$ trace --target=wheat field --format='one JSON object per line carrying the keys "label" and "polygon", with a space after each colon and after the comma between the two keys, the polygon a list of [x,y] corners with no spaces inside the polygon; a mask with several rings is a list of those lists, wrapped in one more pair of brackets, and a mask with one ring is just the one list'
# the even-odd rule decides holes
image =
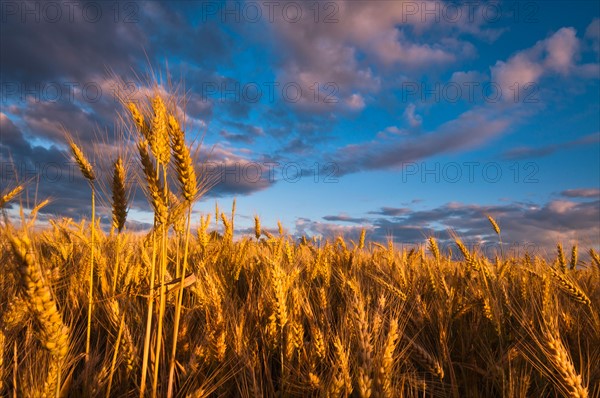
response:
{"label": "wheat field", "polygon": [[[199,225],[192,217],[192,207],[211,186],[195,168],[193,150],[188,144],[172,98],[157,94],[143,104],[124,104],[132,128],[138,169],[125,168],[123,158],[115,158],[109,184],[112,225],[110,232],[101,228],[95,212],[100,189],[93,166],[83,149],[70,137],[67,142],[83,176],[89,182],[92,213],[84,220],[54,219],[47,228],[35,228],[36,215],[46,203],[42,202],[19,222],[5,216],[0,227],[0,395],[10,397],[414,397],[600,397],[600,257],[590,248],[588,261],[579,259],[577,245],[567,255],[559,243],[554,257],[498,255],[491,259],[468,247],[455,235],[454,253],[443,252],[433,236],[411,250],[370,241],[366,229],[355,242],[340,236],[336,240],[294,239],[280,227],[278,232],[264,230],[257,215],[254,236],[234,236],[235,202],[231,211],[203,215]],[[127,232],[129,189],[125,182],[129,174],[137,174],[154,216],[153,229],[146,233]],[[26,187],[18,185],[2,192],[1,207],[18,202]],[[501,239],[501,226],[490,216],[490,227]]]}

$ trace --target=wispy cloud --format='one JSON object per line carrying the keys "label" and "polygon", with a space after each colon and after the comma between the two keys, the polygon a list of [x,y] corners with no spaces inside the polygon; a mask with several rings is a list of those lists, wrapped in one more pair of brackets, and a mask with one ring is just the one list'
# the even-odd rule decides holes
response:
{"label": "wispy cloud", "polygon": [[572,198],[600,198],[600,189],[592,188],[588,188],[586,189],[583,188],[579,189],[571,189],[560,192],[562,196]]}
{"label": "wispy cloud", "polygon": [[411,162],[440,154],[475,148],[484,144],[506,132],[510,126],[512,121],[510,116],[498,112],[491,108],[480,108],[465,112],[455,119],[443,124],[436,130],[422,135],[389,139],[380,139],[361,144],[349,145],[340,149],[331,156],[333,161],[337,163],[341,175],[367,170],[376,170],[398,168],[407,162]]}
{"label": "wispy cloud", "polygon": [[523,146],[510,149],[502,154],[502,158],[509,160],[515,160],[537,158],[548,156],[556,152],[581,146],[599,143],[600,141],[600,132],[590,134],[574,140],[566,142],[537,147],[531,147]]}
{"label": "wispy cloud", "polygon": [[367,222],[367,218],[363,218],[351,217],[345,214],[341,214],[339,215],[332,215],[324,216],[323,219],[327,221],[338,222],[342,222],[360,224]]}

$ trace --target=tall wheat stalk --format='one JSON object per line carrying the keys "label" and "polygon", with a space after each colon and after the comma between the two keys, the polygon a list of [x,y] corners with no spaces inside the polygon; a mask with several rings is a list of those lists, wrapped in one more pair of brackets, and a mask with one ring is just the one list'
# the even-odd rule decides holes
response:
{"label": "tall wheat stalk", "polygon": [[149,289],[147,307],[147,313],[143,352],[141,377],[140,384],[140,397],[143,398],[145,395],[149,356],[152,331],[152,324],[154,304],[154,291],[156,275],[157,246],[156,237],[156,230],[167,223],[168,215],[168,210],[164,191],[160,185],[158,170],[155,166],[148,151],[148,142],[142,133],[142,138],[138,141],[137,145],[141,163],[146,181],[147,185],[147,190],[151,205],[154,210],[154,227],[151,233],[152,239],[152,252]]}
{"label": "tall wheat stalk", "polygon": [[89,360],[91,337],[91,325],[93,310],[93,297],[94,277],[95,233],[95,189],[94,182],[96,178],[94,171],[91,164],[86,157],[83,152],[70,136],[66,136],[73,156],[82,174],[89,184],[91,191],[91,203],[92,207],[91,224],[90,259],[89,281],[88,302],[88,316],[87,321],[86,344],[85,358],[86,362]]}
{"label": "tall wheat stalk", "polygon": [[[158,94],[152,99],[152,107],[154,114],[152,122],[152,138],[150,141],[150,145],[157,161],[157,174],[162,170],[163,188],[163,197],[167,206],[170,195],[170,191],[168,185],[168,168],[171,156],[169,125],[169,115],[165,104],[161,96]],[[160,266],[159,270],[160,286],[160,290],[159,309],[157,323],[157,337],[156,342],[154,371],[152,387],[152,396],[155,397],[157,393],[163,337],[164,318],[166,303],[166,280],[168,256],[168,243],[169,223],[167,222],[161,226]]]}
{"label": "tall wheat stalk", "polygon": [[168,398],[173,396],[173,390],[176,356],[183,296],[188,260],[192,205],[198,193],[198,188],[195,170],[193,166],[189,149],[185,142],[185,134],[174,115],[170,115],[169,120],[169,130],[171,138],[171,143],[177,176],[180,186],[182,195],[186,202],[187,210],[187,216],[184,241],[184,248],[181,280],[177,294],[173,330],[173,339],[169,367],[169,377],[167,395]]}
{"label": "tall wheat stalk", "polygon": [[113,294],[116,293],[117,283],[119,274],[120,258],[120,242],[121,233],[124,229],[127,216],[127,198],[125,182],[126,180],[126,174],[122,159],[119,155],[113,166],[112,195],[112,228],[117,231],[116,242],[116,256],[113,274]]}

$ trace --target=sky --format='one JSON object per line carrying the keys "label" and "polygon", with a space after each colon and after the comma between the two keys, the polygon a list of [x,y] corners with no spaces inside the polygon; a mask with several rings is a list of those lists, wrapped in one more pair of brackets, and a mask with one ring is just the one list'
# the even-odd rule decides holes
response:
{"label": "sky", "polygon": [[[214,210],[216,202],[226,212],[237,198],[236,234],[250,233],[256,214],[267,228],[275,228],[279,219],[290,234],[355,239],[365,227],[369,239],[406,244],[422,243],[430,235],[446,242],[453,230],[470,244],[494,248],[498,241],[486,217],[491,214],[500,224],[504,245],[518,251],[550,252],[557,242],[598,248],[600,243],[600,5],[593,1],[478,1],[462,2],[379,0],[359,1],[101,1],[58,2],[0,1],[0,180],[2,191],[18,181],[30,181],[22,205],[28,208],[49,197],[52,202],[40,213],[40,221],[60,217],[90,217],[89,189],[68,155],[63,131],[73,134],[99,170],[99,184],[107,188],[110,162],[121,152],[132,166],[129,230],[143,230],[153,219],[146,199],[136,186],[137,157],[128,148],[126,115],[116,96],[139,101],[150,93],[146,82],[156,80],[180,93],[187,137],[196,150],[197,168],[218,182],[195,206],[194,218]],[[110,194],[106,188],[100,211],[104,224],[110,223]]]}

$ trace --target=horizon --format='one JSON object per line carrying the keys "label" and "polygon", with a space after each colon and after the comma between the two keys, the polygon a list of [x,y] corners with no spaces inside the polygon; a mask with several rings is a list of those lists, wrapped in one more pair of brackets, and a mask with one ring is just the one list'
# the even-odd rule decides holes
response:
{"label": "horizon", "polygon": [[[171,2],[83,2],[78,6],[57,3],[6,1],[1,3],[0,74],[0,192],[28,179],[28,199],[21,203],[29,209],[48,197],[52,201],[37,215],[41,225],[55,217],[90,218],[89,190],[69,154],[62,127],[74,135],[102,177],[131,131],[119,118],[126,114],[118,99],[139,100],[152,91],[145,82],[155,79],[165,88],[173,81],[178,98],[188,100],[177,107],[190,142],[202,144],[196,157],[197,174],[218,176],[219,182],[196,203],[192,219],[197,222],[202,214],[214,214],[215,201],[225,213],[237,199],[236,234],[251,234],[254,215],[259,215],[267,230],[276,230],[279,219],[291,235],[357,238],[365,227],[368,240],[385,241],[391,237],[398,246],[423,245],[429,235],[450,243],[453,230],[467,243],[494,247],[499,242],[486,216],[493,216],[502,229],[503,247],[550,253],[558,243],[600,249],[600,5],[593,2],[497,2],[457,3],[413,1],[228,2],[187,0]],[[127,228],[133,231],[151,227],[153,212],[139,188],[131,196]],[[135,186],[136,153],[130,150],[124,152],[132,172],[127,178]],[[98,208],[104,226],[110,224],[110,205]],[[18,216],[18,204],[13,204],[8,214]]]}

